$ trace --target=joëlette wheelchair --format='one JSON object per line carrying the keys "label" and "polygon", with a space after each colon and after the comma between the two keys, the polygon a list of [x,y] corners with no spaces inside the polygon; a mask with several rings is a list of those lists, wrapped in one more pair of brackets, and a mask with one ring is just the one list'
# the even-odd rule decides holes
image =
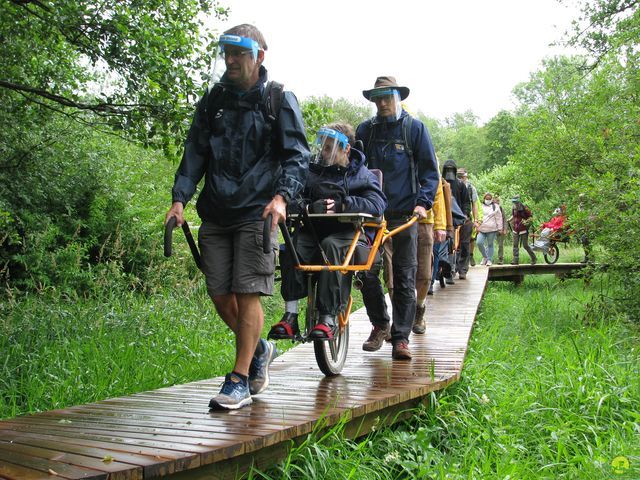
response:
{"label": "jo\u00eblette wheelchair", "polygon": [[574,233],[573,229],[566,227],[559,229],[550,231],[547,235],[541,235],[544,229],[541,227],[529,236],[531,250],[543,252],[544,261],[548,264],[554,264],[558,261],[559,255],[559,251],[558,244],[563,243],[567,245]]}
{"label": "jo\u00eblette wheelchair", "polygon": [[[389,238],[410,227],[417,219],[416,215],[409,217],[407,221],[391,231],[386,230],[386,222],[383,217],[377,218],[369,214],[359,213],[331,214],[307,214],[308,219],[321,218],[354,224],[354,237],[341,264],[337,265],[322,264],[308,265],[300,263],[291,235],[293,222],[279,225],[286,245],[292,256],[295,268],[307,274],[308,292],[305,325],[297,340],[303,342],[314,342],[314,350],[317,363],[321,371],[328,376],[338,375],[344,366],[348,351],[349,333],[349,317],[352,305],[352,298],[350,294],[347,306],[338,316],[338,324],[333,340],[318,340],[310,338],[309,334],[318,321],[316,279],[315,273],[325,270],[338,271],[345,275],[360,272],[370,271],[379,259],[379,252],[383,243]],[[171,217],[166,223],[164,231],[164,256],[169,257],[172,252],[172,232],[176,225],[176,217]],[[182,228],[197,266],[201,268],[200,254],[186,220]],[[272,249],[270,232],[272,218],[270,214],[263,222],[263,251],[268,254]],[[375,234],[370,244],[363,250],[359,244],[360,235],[364,228],[371,228]]]}
{"label": "jo\u00eblette wheelchair", "polygon": [[[317,273],[323,271],[338,271],[344,275],[349,275],[370,270],[379,263],[381,246],[387,239],[408,228],[418,219],[414,214],[405,223],[390,231],[386,230],[387,223],[383,217],[377,217],[364,213],[328,213],[326,214],[297,214],[289,216],[286,224],[280,224],[285,246],[292,258],[294,267],[306,274],[308,294],[306,314],[304,326],[295,340],[303,342],[313,342],[316,361],[321,371],[328,376],[338,375],[343,369],[348,352],[349,336],[349,320],[352,304],[352,296],[350,295],[345,309],[338,314],[336,331],[331,340],[310,338],[310,333],[318,321],[319,315],[316,304],[317,294]],[[354,226],[353,239],[341,263],[334,265],[328,263],[318,240],[316,245],[325,260],[325,264],[301,264],[292,237],[296,229],[303,225],[312,230],[314,220],[329,220],[350,223]],[[366,246],[359,244],[359,240],[366,227],[374,233],[373,240]],[[360,282],[357,278],[353,282]]]}

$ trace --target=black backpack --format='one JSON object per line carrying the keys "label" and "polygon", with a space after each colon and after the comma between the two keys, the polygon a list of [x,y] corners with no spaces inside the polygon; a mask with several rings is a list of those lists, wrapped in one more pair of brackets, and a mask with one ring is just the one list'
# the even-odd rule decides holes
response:
{"label": "black backpack", "polygon": [[[260,109],[270,134],[273,128],[273,124],[277,123],[284,95],[284,85],[274,81],[268,81],[265,86],[260,102],[254,103],[241,100],[236,102],[235,108]],[[206,120],[208,129],[213,132],[216,127],[216,119],[220,119],[223,113],[222,102],[222,95],[225,88],[221,83],[216,83],[207,93],[203,99]]]}

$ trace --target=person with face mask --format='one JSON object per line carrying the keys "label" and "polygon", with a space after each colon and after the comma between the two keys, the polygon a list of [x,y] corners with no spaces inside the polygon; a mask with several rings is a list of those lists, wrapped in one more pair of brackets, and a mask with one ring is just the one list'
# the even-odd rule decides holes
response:
{"label": "person with face mask", "polygon": [[519,265],[519,250],[522,246],[529,255],[531,260],[531,264],[535,265],[537,260],[535,254],[529,244],[528,238],[529,234],[529,229],[532,219],[532,212],[527,206],[523,204],[519,195],[517,195],[511,199],[513,204],[512,211],[512,215],[509,221],[511,223],[513,232],[513,259],[511,264],[515,265]]}
{"label": "person with face mask", "polygon": [[[393,76],[380,76],[375,81],[373,89],[363,90],[363,96],[376,105],[376,115],[357,126],[356,138],[362,141],[369,168],[381,169],[383,176],[383,188],[388,201],[385,217],[390,230],[405,223],[414,213],[421,219],[426,219],[433,205],[439,182],[438,168],[435,153],[428,130],[422,122],[410,116],[402,107],[401,103],[409,94],[409,88],[399,85]],[[412,356],[409,346],[409,340],[416,313],[416,289],[418,226],[414,224],[393,237],[393,251],[391,261],[393,273],[392,322],[387,310],[383,289],[378,275],[370,271],[363,274],[363,299],[372,327],[371,335],[363,344],[364,351],[378,351],[389,336],[392,342],[392,359],[397,360],[410,360]]]}
{"label": "person with face mask", "polygon": [[[332,123],[318,130],[315,148],[316,153],[312,158],[308,179],[302,194],[304,201],[300,208],[306,208],[309,213],[327,214],[338,213],[365,213],[378,217],[382,215],[387,205],[386,198],[375,175],[365,165],[364,154],[354,147],[355,139],[353,126],[342,123]],[[293,239],[299,259],[302,264],[320,263],[318,242],[322,248],[330,264],[341,264],[354,238],[354,225],[329,218],[313,218],[313,232],[304,227],[296,232]],[[344,274],[338,271],[321,271],[317,279],[317,306],[319,321],[309,334],[313,340],[332,340],[337,326],[337,315],[346,308],[350,292],[351,274]],[[304,274],[295,268],[290,253],[285,250],[280,258],[282,280],[281,293],[286,303],[285,313],[281,321],[271,327],[269,339],[294,339],[299,332],[298,317],[298,300],[306,297],[308,285]],[[367,240],[364,234],[360,234],[360,244],[366,245]],[[295,207],[289,210],[296,213]]]}
{"label": "person with face mask", "polygon": [[564,227],[566,219],[566,206],[562,205],[561,207],[557,207],[553,213],[554,216],[548,221],[541,224],[542,229],[539,237],[534,243],[533,248],[547,253],[550,242],[551,235],[562,230]]}
{"label": "person with face mask", "polygon": [[[212,77],[215,82],[199,101],[185,144],[183,157],[176,173],[172,193],[172,204],[165,221],[175,218],[178,227],[184,223],[183,208],[193,196],[200,181],[205,180],[197,201],[197,211],[202,221],[198,241],[201,253],[201,269],[205,275],[207,290],[219,315],[235,336],[236,354],[233,370],[226,375],[221,391],[208,402],[211,409],[237,409],[252,403],[252,396],[263,392],[269,385],[269,366],[276,355],[275,344],[260,338],[264,320],[260,296],[272,295],[277,251],[276,225],[285,219],[287,205],[302,189],[306,181],[310,154],[300,109],[294,94],[281,90],[280,103],[277,115],[267,115],[263,98],[269,84],[263,63],[267,46],[263,35],[255,26],[244,24],[229,29],[219,38]],[[271,249],[267,254],[263,250],[263,222],[270,214],[272,218]]]}
{"label": "person with face mask", "polygon": [[493,195],[487,191],[484,196],[482,204],[482,222],[476,222],[476,227],[478,232],[477,243],[478,248],[483,258],[480,265],[491,266],[493,261],[494,243],[497,233],[503,229],[503,220],[501,210],[493,201]]}
{"label": "person with face mask", "polygon": [[500,203],[500,198],[498,194],[494,194],[493,201],[499,209],[501,213],[503,228],[498,232],[496,236],[498,247],[498,259],[497,264],[502,265],[504,262],[504,241],[507,234],[508,224],[506,215],[503,208]]}
{"label": "person with face mask", "polygon": [[473,226],[475,226],[476,222],[480,220],[478,209],[478,205],[481,203],[476,188],[469,180],[468,174],[465,168],[459,167],[457,173],[457,177],[464,183],[468,190],[471,202],[471,214],[470,219],[472,223],[472,231],[469,240],[469,266],[475,266],[476,264],[474,257],[474,250],[477,232]]}

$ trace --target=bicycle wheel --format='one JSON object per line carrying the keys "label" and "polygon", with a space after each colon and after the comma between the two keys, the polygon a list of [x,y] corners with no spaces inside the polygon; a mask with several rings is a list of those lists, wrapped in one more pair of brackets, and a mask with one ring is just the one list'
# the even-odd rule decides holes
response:
{"label": "bicycle wheel", "polygon": [[549,246],[548,252],[544,253],[544,258],[546,263],[549,264],[554,264],[557,262],[559,255],[559,250],[556,244],[554,244]]}
{"label": "bicycle wheel", "polygon": [[318,340],[314,340],[314,350],[317,363],[321,371],[327,376],[334,376],[340,374],[345,363],[348,351],[349,337],[349,322],[343,327],[338,328],[333,340],[322,341]]}

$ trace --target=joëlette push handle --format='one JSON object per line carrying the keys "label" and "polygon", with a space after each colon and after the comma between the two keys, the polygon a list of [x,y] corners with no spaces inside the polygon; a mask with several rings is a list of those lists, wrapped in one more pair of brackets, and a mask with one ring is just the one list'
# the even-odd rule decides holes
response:
{"label": "jo\u00eblette push handle", "polygon": [[263,227],[263,253],[268,254],[272,251],[271,238],[271,227],[273,215],[270,212],[264,220]]}
{"label": "jo\u00eblette push handle", "polygon": [[[164,254],[166,257],[170,257],[172,253],[172,233],[177,223],[176,216],[171,216],[165,225],[164,232]],[[182,229],[185,236],[195,262],[198,268],[201,269],[201,262],[200,253],[192,235],[187,222],[185,221],[182,226]]]}

